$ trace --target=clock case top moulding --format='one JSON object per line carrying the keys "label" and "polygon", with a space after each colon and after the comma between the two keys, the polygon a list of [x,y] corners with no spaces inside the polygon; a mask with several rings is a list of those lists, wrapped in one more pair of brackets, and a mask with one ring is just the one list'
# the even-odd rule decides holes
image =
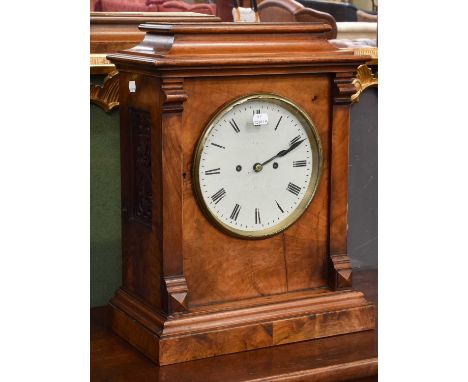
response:
{"label": "clock case top moulding", "polygon": [[[258,24],[208,23],[140,24],[146,36],[136,47],[107,56],[120,72],[123,283],[111,301],[113,330],[160,365],[358,331],[373,329],[375,324],[374,306],[367,302],[362,293],[352,290],[350,261],[347,252],[347,192],[349,109],[355,89],[353,81],[358,67],[370,58],[333,47],[325,38],[330,25],[315,23],[262,23]],[[224,105],[236,98],[256,93],[272,93],[289,99],[310,114],[319,129],[323,147],[323,170],[316,195],[306,213],[292,226],[281,234],[262,240],[243,240],[226,235],[211,225],[197,206],[191,175],[191,167],[197,142],[210,118]],[[135,86],[129,90],[131,80]]]}

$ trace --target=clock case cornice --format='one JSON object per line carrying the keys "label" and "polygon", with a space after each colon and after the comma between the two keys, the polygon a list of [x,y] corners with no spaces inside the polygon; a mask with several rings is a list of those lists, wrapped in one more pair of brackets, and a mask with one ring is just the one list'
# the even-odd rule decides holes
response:
{"label": "clock case cornice", "polygon": [[[144,40],[135,47],[107,56],[121,71],[128,67],[144,68],[149,71],[174,72],[173,74],[187,77],[200,75],[200,71],[209,70],[212,76],[216,70],[236,69],[236,76],[239,68],[261,69],[261,74],[284,67],[290,70],[294,67],[301,73],[314,72],[340,72],[352,70],[368,61],[371,57],[354,55],[353,51],[338,49],[328,42],[326,35],[332,28],[327,24],[313,23],[174,23],[144,23],[138,28],[146,33]],[[180,73],[185,69],[187,73]]]}

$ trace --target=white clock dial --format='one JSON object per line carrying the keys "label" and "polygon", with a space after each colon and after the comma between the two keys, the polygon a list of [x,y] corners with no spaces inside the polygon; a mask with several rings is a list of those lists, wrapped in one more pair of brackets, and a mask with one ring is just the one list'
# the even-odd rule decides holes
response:
{"label": "white clock dial", "polygon": [[196,190],[204,211],[221,228],[238,236],[247,237],[265,237],[280,232],[296,221],[305,210],[313,197],[317,186],[321,164],[321,146],[313,124],[303,111],[289,101],[273,95],[256,95],[241,99],[221,110],[207,127],[200,141],[195,158],[194,174]]}

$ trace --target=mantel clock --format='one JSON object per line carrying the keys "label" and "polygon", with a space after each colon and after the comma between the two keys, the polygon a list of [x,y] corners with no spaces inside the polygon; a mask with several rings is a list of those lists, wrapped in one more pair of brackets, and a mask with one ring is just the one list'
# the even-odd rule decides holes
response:
{"label": "mantel clock", "polygon": [[362,293],[352,290],[350,262],[347,253],[347,184],[349,109],[354,89],[353,81],[357,68],[367,58],[334,48],[325,38],[331,26],[316,23],[234,24],[230,23],[196,24],[187,23],[140,25],[146,34],[144,40],[134,48],[108,56],[120,72],[123,284],[111,301],[112,329],[160,365],[370,329],[374,328],[374,306],[366,301]]}

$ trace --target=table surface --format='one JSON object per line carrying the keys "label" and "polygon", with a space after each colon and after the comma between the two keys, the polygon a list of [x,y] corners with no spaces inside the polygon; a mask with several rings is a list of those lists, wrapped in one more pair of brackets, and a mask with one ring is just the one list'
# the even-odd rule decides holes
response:
{"label": "table surface", "polygon": [[[368,331],[313,340],[193,361],[161,367],[157,366],[143,355],[112,332],[109,327],[109,311],[107,307],[91,308],[91,381],[120,381],[189,382],[290,381],[338,381],[345,380],[359,382],[377,381],[377,330]],[[353,288],[365,292],[366,298],[377,305],[377,270],[353,271]]]}

